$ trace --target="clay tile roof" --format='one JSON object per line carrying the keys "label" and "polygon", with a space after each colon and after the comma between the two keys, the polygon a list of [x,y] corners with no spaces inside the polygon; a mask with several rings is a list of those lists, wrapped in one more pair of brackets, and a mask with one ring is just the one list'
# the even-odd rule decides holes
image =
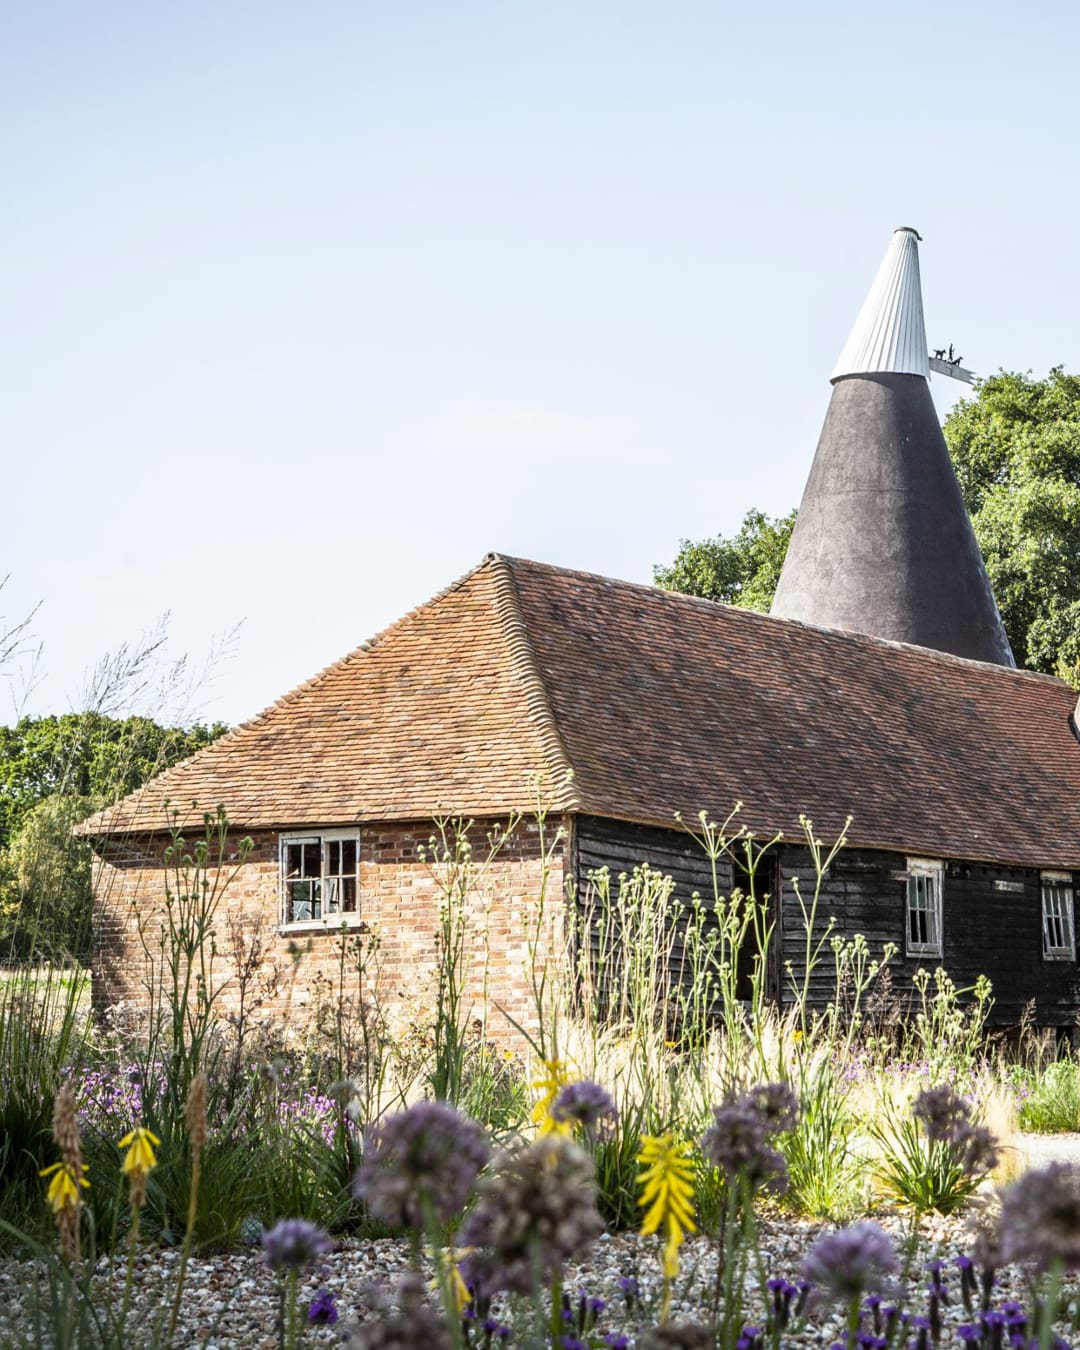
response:
{"label": "clay tile roof", "polygon": [[534,804],[537,778],[551,808],[664,825],[705,810],[721,820],[741,800],[741,819],[757,833],[800,834],[799,814],[810,816],[820,837],[833,838],[850,813],[852,842],[913,854],[1080,869],[1080,747],[1070,721],[1077,694],[1059,680],[859,635],[830,631],[632,584],[493,555],[467,577],[263,713],[88,824],[90,834],[160,826],[162,800],[224,806],[244,827],[426,818],[436,813],[501,814]]}

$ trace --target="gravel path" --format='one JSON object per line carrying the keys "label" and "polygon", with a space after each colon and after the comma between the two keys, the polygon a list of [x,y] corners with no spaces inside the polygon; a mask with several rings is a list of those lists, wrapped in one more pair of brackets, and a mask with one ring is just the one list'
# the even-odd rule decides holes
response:
{"label": "gravel path", "polygon": [[[256,1252],[246,1251],[190,1262],[176,1345],[217,1350],[270,1350],[276,1346],[277,1286]],[[312,1327],[306,1333],[306,1344],[339,1345],[351,1326],[373,1315],[367,1291],[373,1286],[386,1290],[406,1267],[407,1248],[397,1240],[363,1241],[345,1240],[327,1259],[320,1275],[304,1282],[301,1296],[305,1305],[321,1288],[332,1291],[341,1310],[341,1321],[334,1327]],[[634,1274],[648,1299],[656,1299],[659,1289],[657,1242],[630,1234],[601,1237],[588,1264],[574,1271],[568,1287],[606,1300],[601,1330],[633,1330],[624,1309],[619,1280]],[[130,1347],[147,1344],[146,1332],[162,1315],[179,1259],[177,1252],[149,1250],[141,1255],[132,1307]],[[766,1274],[796,1279],[803,1254],[823,1225],[774,1212],[762,1218],[762,1245]],[[0,1267],[0,1345],[30,1345],[25,1335],[36,1275],[31,1263],[6,1263]],[[683,1249],[683,1269],[676,1288],[675,1317],[697,1318],[709,1300],[715,1276],[715,1247],[706,1238],[689,1239]],[[913,1286],[922,1282],[924,1262],[936,1256],[949,1261],[968,1246],[964,1221],[933,1216],[922,1222],[920,1254],[911,1267]],[[823,1347],[832,1344],[842,1331],[840,1316],[825,1309],[798,1337],[784,1338],[787,1346]],[[1019,1272],[1005,1272],[1001,1296],[1024,1296]],[[907,1231],[906,1223],[894,1214],[879,1219],[899,1240]],[[955,1300],[945,1312],[950,1323],[967,1320],[962,1308]],[[109,1300],[109,1271],[104,1266],[97,1277],[103,1300]],[[123,1264],[113,1267],[114,1297],[118,1302],[123,1282]]]}
{"label": "gravel path", "polygon": [[1080,1133],[1070,1133],[1043,1135],[1019,1133],[1013,1136],[1012,1143],[1024,1156],[1028,1166],[1043,1166],[1052,1161],[1066,1161],[1080,1164]]}

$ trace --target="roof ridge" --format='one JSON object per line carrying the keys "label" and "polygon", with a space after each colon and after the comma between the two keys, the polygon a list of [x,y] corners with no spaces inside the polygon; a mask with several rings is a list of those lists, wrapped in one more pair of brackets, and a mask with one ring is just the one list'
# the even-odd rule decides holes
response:
{"label": "roof ridge", "polygon": [[576,784],[574,768],[558,725],[548,692],[527,630],[513,567],[514,559],[492,552],[485,556],[484,564],[492,564],[495,583],[495,607],[509,645],[511,660],[524,687],[529,713],[537,729],[554,783],[561,781],[562,796],[555,804],[562,810],[584,810],[584,803]]}
{"label": "roof ridge", "polygon": [[1059,677],[1018,667],[1009,667],[910,643],[846,629],[832,628],[798,619],[766,613],[732,604],[661,587],[654,583],[631,581],[585,570],[502,555],[489,555],[499,557],[511,564],[518,563],[544,571],[632,590],[647,595],[663,596],[672,602],[722,609],[751,621],[792,626],[862,645],[905,650],[947,663],[998,671],[1008,676],[1072,687]]}

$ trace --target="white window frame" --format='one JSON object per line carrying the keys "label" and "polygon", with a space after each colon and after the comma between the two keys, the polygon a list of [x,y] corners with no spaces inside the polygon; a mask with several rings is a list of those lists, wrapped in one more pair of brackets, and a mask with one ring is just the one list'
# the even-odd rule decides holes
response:
{"label": "white window frame", "polygon": [[1075,937],[1073,874],[1066,872],[1041,872],[1040,877],[1040,900],[1043,959],[1050,961],[1076,961]]}
{"label": "white window frame", "polygon": [[[280,926],[283,931],[336,930],[344,926],[359,926],[361,922],[360,867],[360,834],[358,830],[309,830],[284,833],[279,838],[279,888]],[[311,903],[319,909],[318,917],[292,918],[288,851],[290,845],[317,845],[319,849],[319,872],[317,878],[313,871],[310,876],[317,886],[317,894]],[[355,882],[355,908],[350,911],[341,911],[339,884],[346,874],[327,871],[331,861],[331,845],[349,843],[355,846],[356,865]]]}
{"label": "white window frame", "polygon": [[[943,957],[943,891],[944,863],[938,860],[908,858],[907,863],[907,876],[905,884],[904,926],[906,955],[921,957]],[[920,941],[912,939],[912,915],[914,911],[926,916],[924,925],[925,939]]]}

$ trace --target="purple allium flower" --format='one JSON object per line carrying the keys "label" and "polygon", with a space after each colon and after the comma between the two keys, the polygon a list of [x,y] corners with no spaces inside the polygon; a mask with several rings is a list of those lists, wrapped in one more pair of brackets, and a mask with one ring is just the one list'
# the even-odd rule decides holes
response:
{"label": "purple allium flower", "polygon": [[491,1156],[488,1138],[482,1127],[443,1102],[425,1101],[391,1117],[365,1132],[364,1161],[354,1184],[355,1194],[364,1200],[372,1214],[395,1226],[422,1229],[432,1220],[445,1225],[466,1205],[478,1173]]}
{"label": "purple allium flower", "polygon": [[261,1239],[264,1262],[275,1271],[293,1270],[300,1271],[308,1269],[317,1263],[320,1258],[332,1249],[332,1243],[327,1233],[315,1224],[303,1219],[283,1219],[272,1228],[263,1232]]}
{"label": "purple allium flower", "polygon": [[1027,1172],[1003,1192],[999,1225],[1002,1259],[1006,1262],[1032,1262],[1045,1269],[1059,1262],[1070,1269],[1080,1266],[1080,1166],[1062,1162],[1054,1162],[1043,1168]]}
{"label": "purple allium flower", "polygon": [[848,1301],[861,1297],[866,1291],[883,1289],[898,1269],[898,1259],[892,1239],[873,1221],[863,1220],[838,1231],[820,1236],[806,1254],[802,1268],[802,1275],[816,1286],[839,1299]]}
{"label": "purple allium flower", "polygon": [[775,1191],[787,1189],[787,1166],[783,1155],[768,1146],[768,1140],[772,1132],[766,1120],[747,1095],[729,1100],[713,1109],[714,1123],[705,1133],[701,1141],[703,1156],[730,1179],[741,1178],[754,1190],[763,1186]]}
{"label": "purple allium flower", "polygon": [[762,1118],[770,1136],[792,1130],[798,1124],[799,1110],[799,1100],[789,1085],[781,1081],[755,1085],[747,1095],[749,1102]]}
{"label": "purple allium flower", "polygon": [[928,1139],[949,1145],[959,1166],[968,1177],[975,1177],[989,1173],[997,1164],[998,1158],[996,1141],[990,1131],[973,1123],[971,1116],[971,1103],[947,1084],[940,1084],[920,1092],[912,1107],[913,1115],[922,1125]]}
{"label": "purple allium flower", "polygon": [[459,1239],[461,1246],[478,1248],[462,1262],[463,1276],[485,1293],[502,1290],[532,1293],[537,1284],[545,1287],[568,1259],[584,1252],[603,1229],[596,1203],[595,1171],[590,1158],[568,1138],[555,1134],[542,1137],[530,1146],[505,1155],[496,1174],[483,1182],[478,1202],[463,1224]]}
{"label": "purple allium flower", "polygon": [[922,1090],[912,1104],[912,1114],[922,1125],[930,1141],[956,1143],[958,1132],[971,1123],[971,1104],[946,1083]]}
{"label": "purple allium flower", "polygon": [[328,1325],[336,1323],[340,1317],[333,1293],[327,1290],[320,1290],[312,1300],[308,1307],[307,1314],[307,1321],[312,1324],[321,1325]]}
{"label": "purple allium flower", "polygon": [[558,1123],[576,1122],[588,1132],[593,1131],[603,1118],[617,1119],[617,1109],[611,1096],[603,1087],[589,1080],[582,1080],[566,1085],[558,1092],[551,1105],[551,1116]]}

